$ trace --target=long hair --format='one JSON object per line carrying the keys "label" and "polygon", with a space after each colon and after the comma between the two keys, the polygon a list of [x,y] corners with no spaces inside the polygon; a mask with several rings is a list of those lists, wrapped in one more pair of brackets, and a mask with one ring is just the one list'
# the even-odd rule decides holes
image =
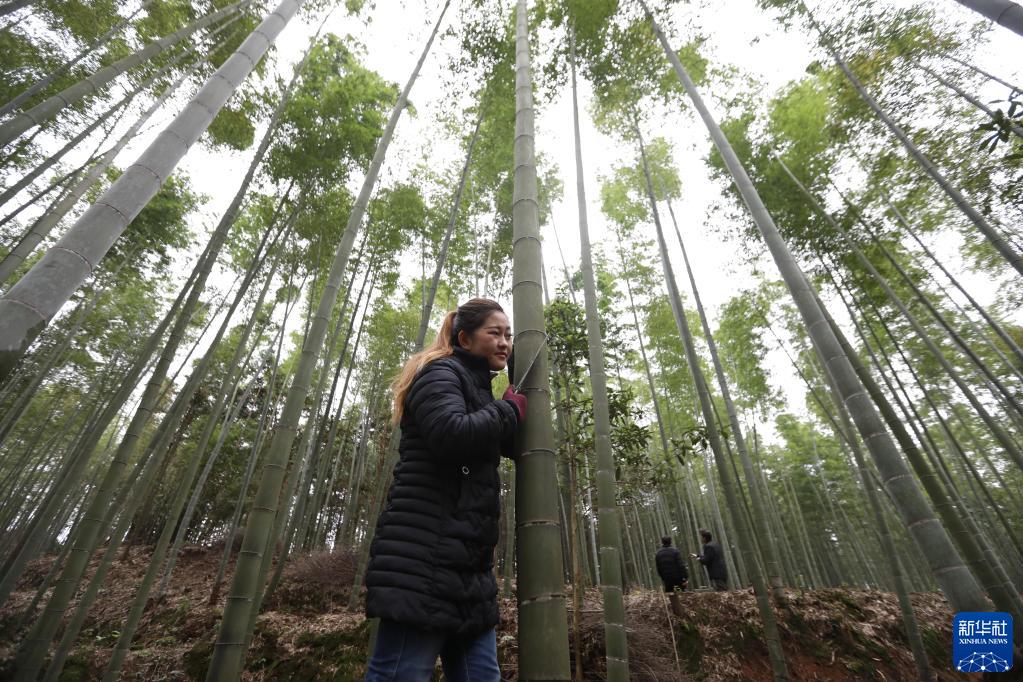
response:
{"label": "long hair", "polygon": [[405,399],[414,379],[422,369],[435,360],[452,355],[458,342],[458,334],[463,331],[470,335],[481,327],[488,317],[495,312],[504,312],[503,308],[495,301],[484,298],[473,298],[446,314],[436,338],[428,347],[410,357],[392,383],[391,387],[394,398],[392,414],[392,424],[397,425],[402,419]]}

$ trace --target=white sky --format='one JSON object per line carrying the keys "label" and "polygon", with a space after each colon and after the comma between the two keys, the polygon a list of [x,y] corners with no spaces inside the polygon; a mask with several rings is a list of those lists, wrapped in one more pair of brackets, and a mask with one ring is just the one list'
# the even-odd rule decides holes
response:
{"label": "white sky", "polygon": [[[685,196],[676,207],[704,303],[713,319],[722,303],[752,281],[750,271],[737,256],[738,244],[722,242],[718,227],[707,224],[708,205],[720,199],[720,188],[710,181],[703,160],[710,147],[709,139],[690,109],[646,130],[647,137],[663,136],[673,142]],[[697,13],[703,34],[709,38],[707,54],[717,66],[735,65],[763,83],[768,96],[790,81],[801,77],[807,64],[821,55],[811,52],[809,36],[788,33],[756,7],[754,0],[722,0],[684,10]],[[440,4],[395,0],[376,0],[368,22],[344,16],[340,9],[326,26],[337,35],[354,34],[366,48],[362,61],[388,80],[403,86],[427,38]],[[438,40],[410,96],[419,113],[416,119],[403,115],[381,176],[380,187],[402,178],[425,156],[440,162],[443,168],[453,168],[463,155],[455,141],[444,139],[437,123],[438,116],[454,109],[451,94],[444,91],[441,74],[456,43],[454,39]],[[570,269],[579,262],[570,90],[566,89],[552,104],[538,106],[536,149],[558,164],[565,189],[565,197],[554,206],[553,216]],[[193,187],[210,198],[192,219],[198,234],[206,234],[232,199],[254,149],[238,153],[209,150],[197,144],[178,167],[190,177]],[[591,239],[596,247],[608,232],[599,205],[599,175],[606,175],[632,152],[596,131],[584,115],[582,134]],[[1019,38],[996,26],[987,44],[979,47],[976,64],[1005,78],[1020,80],[1012,65],[1019,64]],[[286,81],[320,19],[292,21],[279,38],[274,67]],[[780,352],[772,352],[768,362],[791,410],[802,412],[804,390]],[[163,111],[117,160],[119,167],[127,166],[181,107],[184,100],[179,98],[176,105]],[[990,301],[996,294],[997,284],[958,269],[953,268],[980,302]],[[552,288],[563,280],[549,225],[545,230],[544,253]],[[935,0],[936,8],[970,20],[976,17],[951,0]],[[672,254],[681,291],[689,291],[678,250]],[[717,110],[712,83],[703,90],[712,110]],[[590,88],[581,81],[581,106],[588,107]],[[183,258],[176,266],[184,279],[193,263]],[[952,241],[936,245],[940,253],[951,254],[957,245]],[[771,277],[777,276],[773,264],[766,260],[760,268]],[[457,19],[456,1],[448,13],[444,28]],[[408,275],[418,277],[418,262]],[[214,280],[224,287],[230,279]],[[356,188],[362,176],[355,174]]]}

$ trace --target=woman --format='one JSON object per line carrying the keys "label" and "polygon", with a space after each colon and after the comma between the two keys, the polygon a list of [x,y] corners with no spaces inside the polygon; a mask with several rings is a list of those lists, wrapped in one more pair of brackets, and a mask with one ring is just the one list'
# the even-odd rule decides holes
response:
{"label": "woman", "polygon": [[402,426],[399,454],[385,508],[378,521],[366,576],[366,616],[381,618],[366,681],[398,680],[408,682],[430,679],[439,654],[447,680],[462,682],[497,682],[501,679],[496,657],[497,587],[492,568],[500,517],[498,465],[501,453],[511,457],[511,442],[518,423],[525,418],[526,399],[510,386],[500,401],[492,398],[491,377],[506,366],[512,347],[509,320],[495,301],[476,297],[448,313],[434,343],[411,358],[394,381],[394,421]]}

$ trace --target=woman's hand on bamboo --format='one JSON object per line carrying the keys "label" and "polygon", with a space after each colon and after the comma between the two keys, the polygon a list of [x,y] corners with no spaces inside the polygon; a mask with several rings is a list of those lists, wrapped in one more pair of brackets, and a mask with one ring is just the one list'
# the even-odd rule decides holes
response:
{"label": "woman's hand on bamboo", "polygon": [[528,402],[524,394],[515,392],[515,386],[510,384],[501,398],[511,403],[515,409],[518,421],[520,424],[524,422],[526,417],[526,410]]}

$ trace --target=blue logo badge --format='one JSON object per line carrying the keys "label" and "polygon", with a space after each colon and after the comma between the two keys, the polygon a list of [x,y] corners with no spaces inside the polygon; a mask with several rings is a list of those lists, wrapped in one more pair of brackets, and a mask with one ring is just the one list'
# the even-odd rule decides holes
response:
{"label": "blue logo badge", "polygon": [[958,671],[982,673],[987,672],[1005,672],[1013,667],[1013,622],[1011,614],[1000,612],[961,612],[954,615],[953,626],[953,660]]}

